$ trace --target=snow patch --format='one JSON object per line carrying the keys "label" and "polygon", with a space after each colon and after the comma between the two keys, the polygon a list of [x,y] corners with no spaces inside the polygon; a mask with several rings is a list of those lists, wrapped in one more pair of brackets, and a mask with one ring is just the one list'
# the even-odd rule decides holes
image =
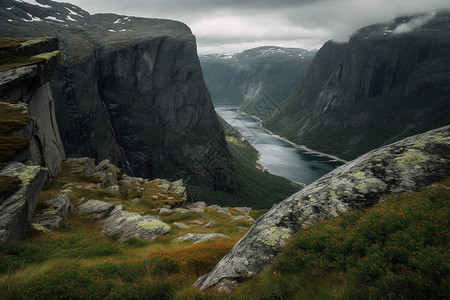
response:
{"label": "snow patch", "polygon": [[127,30],[128,29],[122,29],[118,31],[123,32]]}
{"label": "snow patch", "polygon": [[12,22],[13,20],[12,19],[8,19],[8,22]]}
{"label": "snow patch", "polygon": [[25,19],[21,18],[26,22],[32,22],[37,21],[41,21],[43,20],[39,18],[34,16],[29,13],[26,14],[32,19],[30,20]]}
{"label": "snow patch", "polygon": [[410,32],[417,29],[421,27],[430,21],[435,17],[436,13],[437,12],[433,12],[428,14],[413,18],[408,22],[407,23],[404,19],[403,21],[404,23],[396,27],[393,32],[394,34],[398,34]]}
{"label": "snow patch", "polygon": [[116,24],[121,24],[121,19],[120,18],[118,19],[113,23]]}
{"label": "snow patch", "polygon": [[37,6],[44,8],[50,8],[52,7],[48,5],[44,5],[39,3],[35,0],[14,0],[17,2],[22,3],[26,3]]}
{"label": "snow patch", "polygon": [[75,19],[73,19],[69,14],[66,19],[70,21],[77,22]]}
{"label": "snow patch", "polygon": [[81,15],[70,9],[66,7],[65,7],[69,12],[69,14],[77,16],[82,17]]}
{"label": "snow patch", "polygon": [[60,22],[65,22],[61,20],[60,20],[55,17],[51,16],[49,16],[44,19],[49,20]]}
{"label": "snow patch", "polygon": [[8,10],[11,10],[15,7],[13,6],[9,8],[5,8]]}
{"label": "snow patch", "polygon": [[112,32],[117,32],[114,30],[110,29],[107,31]]}

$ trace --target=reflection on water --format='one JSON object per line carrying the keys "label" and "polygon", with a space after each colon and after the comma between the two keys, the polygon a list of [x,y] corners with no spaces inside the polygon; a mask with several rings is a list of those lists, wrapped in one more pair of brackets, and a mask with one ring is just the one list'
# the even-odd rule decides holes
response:
{"label": "reflection on water", "polygon": [[312,152],[296,148],[290,144],[275,137],[261,127],[259,121],[253,118],[240,113],[235,106],[216,106],[215,108],[218,114],[241,133],[245,139],[251,143],[260,153],[260,164],[274,174],[285,177],[291,180],[308,184],[321,177],[338,166],[342,165],[342,162],[334,160],[335,159]]}

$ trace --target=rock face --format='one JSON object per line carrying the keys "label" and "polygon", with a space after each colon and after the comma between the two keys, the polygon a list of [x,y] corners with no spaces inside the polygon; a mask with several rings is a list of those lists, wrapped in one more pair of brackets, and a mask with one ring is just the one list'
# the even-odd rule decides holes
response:
{"label": "rock face", "polygon": [[27,36],[53,35],[59,37],[62,55],[50,86],[56,100],[56,115],[67,157],[89,156],[95,158],[97,162],[108,159],[129,174],[147,178],[162,176],[166,178],[186,178],[193,174],[214,184],[216,188],[226,190],[231,181],[226,172],[229,165],[229,155],[222,129],[218,122],[204,82],[196,50],[195,38],[187,26],[179,22],[167,20],[135,18],[109,14],[92,15],[73,5],[45,0],[40,1],[41,6],[10,0],[0,2],[0,36],[19,36],[26,33]]}
{"label": "rock face", "polygon": [[[297,143],[319,151],[336,155],[344,159],[351,160],[368,151],[411,135],[447,125],[450,118],[449,94],[450,68],[450,12],[443,10],[434,15],[422,15],[400,18],[389,23],[372,25],[361,29],[352,35],[348,43],[340,44],[329,41],[317,53],[303,81],[299,81],[297,88],[280,106],[278,111],[263,125],[268,129]],[[424,23],[419,27],[412,24]],[[411,27],[410,31],[402,30]]]}
{"label": "rock face", "polygon": [[274,258],[292,234],[315,221],[341,215],[351,210],[366,208],[370,207],[392,193],[417,191],[426,186],[450,176],[450,125],[442,128],[407,138],[395,143],[370,152],[336,169],[274,207],[256,222],[250,230],[236,245],[216,266],[212,271],[199,279],[195,285],[203,289],[215,286],[226,291],[232,290],[237,283],[262,271]]}
{"label": "rock face", "polygon": [[260,118],[268,117],[277,107],[293,90],[309,66],[316,51],[308,51],[303,49],[274,47],[259,47],[232,55],[222,54],[200,55],[200,60],[204,74],[206,84],[211,94],[212,99],[215,104],[228,104],[241,105],[240,109]]}
{"label": "rock face", "polygon": [[33,39],[23,42],[16,47],[11,47],[2,52],[4,60],[13,59],[27,55],[33,63],[30,65],[14,68],[0,73],[0,99],[4,98],[8,98],[25,103],[28,107],[27,110],[32,119],[25,127],[12,133],[12,135],[21,136],[29,141],[29,147],[17,157],[13,160],[32,165],[40,165],[47,168],[52,176],[56,176],[60,169],[61,162],[65,157],[64,148],[62,144],[55,115],[55,103],[50,90],[50,86],[49,82],[53,75],[57,64],[57,59],[59,55],[58,46],[58,41],[54,38],[42,38],[38,39]]}
{"label": "rock face", "polygon": [[49,173],[47,169],[39,166],[26,166],[21,163],[16,162],[12,162],[0,170],[0,175],[18,177],[22,181],[20,189],[0,203],[0,243],[3,243],[11,239],[17,239],[22,237],[29,224],[32,219],[33,215],[38,199],[41,190],[45,183],[48,179]]}

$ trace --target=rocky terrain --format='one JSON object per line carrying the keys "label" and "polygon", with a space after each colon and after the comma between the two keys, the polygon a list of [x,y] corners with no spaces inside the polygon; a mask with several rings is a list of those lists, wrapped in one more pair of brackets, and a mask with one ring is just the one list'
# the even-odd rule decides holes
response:
{"label": "rocky terrain", "polygon": [[[352,159],[372,149],[388,144],[405,137],[446,125],[450,119],[449,100],[449,43],[450,15],[449,11],[443,10],[432,14],[428,13],[400,18],[391,21],[362,28],[352,35],[348,43],[328,42],[319,50],[305,76],[296,89],[279,107],[275,114],[263,124],[268,129],[295,142],[316,150],[335,155],[347,160]],[[412,26],[417,23],[422,26]]]}
{"label": "rocky terrain", "polygon": [[203,71],[206,84],[210,92],[213,104],[228,104],[240,106],[240,109],[260,118],[265,118],[271,115],[281,101],[285,99],[294,89],[308,68],[316,52],[293,48],[270,47],[266,46],[247,50],[241,53],[233,54],[218,54],[200,55],[200,61]]}
{"label": "rocky terrain", "polygon": [[0,112],[2,120],[0,122],[0,242],[22,237],[27,229],[32,217],[41,189],[50,176],[54,176],[59,172],[61,163],[65,156],[55,118],[55,111],[54,102],[49,86],[49,81],[54,72],[58,55],[58,40],[50,38],[33,40],[0,38],[0,57]]}
{"label": "rocky terrain", "polygon": [[246,235],[236,245],[215,267],[211,272],[203,276],[196,282],[196,286],[203,289],[213,287],[229,292],[233,290],[238,283],[261,272],[275,257],[294,233],[316,221],[342,215],[351,210],[355,210],[369,208],[390,194],[413,191],[417,191],[426,186],[444,179],[450,175],[450,125],[426,133],[413,136],[387,146],[372,151],[336,169],[275,206],[259,219]]}
{"label": "rocky terrain", "polygon": [[164,176],[172,178],[188,178],[193,174],[213,185],[218,189],[233,191],[236,187],[227,172],[229,168],[229,156],[222,128],[218,124],[208,92],[204,84],[196,49],[195,38],[187,26],[177,21],[138,18],[108,14],[91,15],[74,5],[43,0],[34,5],[24,2],[5,0],[0,3],[0,35],[12,37],[33,36],[56,36],[60,42],[61,57],[50,85],[55,101],[56,116],[67,157],[90,156],[99,161],[109,159],[131,175],[146,177]]}

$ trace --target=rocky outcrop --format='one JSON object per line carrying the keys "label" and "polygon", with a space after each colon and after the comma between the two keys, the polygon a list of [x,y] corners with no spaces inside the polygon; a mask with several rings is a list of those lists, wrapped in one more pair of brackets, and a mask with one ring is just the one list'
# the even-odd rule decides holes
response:
{"label": "rocky outcrop", "polygon": [[234,180],[226,173],[230,167],[228,150],[222,128],[219,124],[204,82],[196,50],[195,38],[187,26],[176,21],[130,17],[108,14],[92,15],[73,5],[42,0],[48,8],[10,0],[0,2],[0,36],[18,36],[24,34],[28,36],[53,35],[59,37],[62,55],[50,87],[56,99],[56,115],[66,153],[70,157],[90,156],[98,162],[107,159],[121,168],[129,175],[150,178],[161,176],[167,178],[187,178],[192,175],[207,181],[217,189],[235,190]]}
{"label": "rocky outcrop", "polygon": [[231,291],[237,283],[262,271],[274,258],[292,234],[315,221],[341,215],[351,210],[369,208],[389,194],[413,191],[417,191],[426,186],[450,176],[450,125],[436,130],[410,137],[390,145],[372,151],[336,169],[285,200],[274,207],[256,222],[247,234],[236,245],[215,267],[212,271],[199,279],[195,285],[203,289],[216,287],[225,291]]}
{"label": "rocky outcrop", "polygon": [[[29,165],[40,165],[47,168],[52,176],[56,176],[60,169],[61,162],[65,157],[64,150],[56,121],[54,100],[50,88],[49,82],[53,75],[56,67],[59,54],[58,47],[58,41],[54,38],[41,38],[23,41],[3,51],[3,62],[10,60],[22,62],[16,66],[10,65],[9,70],[0,73],[0,99],[4,98],[13,99],[28,106],[27,111],[31,117],[31,121],[23,128],[15,131],[11,135],[23,137],[30,142],[28,148],[13,160],[23,162]],[[0,44],[6,43],[4,38]]]}
{"label": "rocky outcrop", "polygon": [[[408,136],[447,125],[450,118],[449,94],[450,66],[450,40],[448,34],[450,27],[450,11],[444,10],[432,15],[426,14],[399,18],[387,23],[373,25],[361,29],[352,35],[348,43],[327,42],[316,55],[303,81],[299,81],[297,88],[282,104],[273,116],[263,124],[266,128],[294,142],[325,153],[332,154],[347,160],[351,160],[366,152]],[[411,27],[410,31],[398,29]]]}
{"label": "rocky outcrop", "polygon": [[68,194],[60,194],[55,198],[45,202],[50,207],[43,210],[42,213],[36,214],[33,217],[31,225],[35,228],[46,228],[43,230],[38,230],[46,232],[51,229],[59,228],[59,227],[68,225],[68,216],[73,212],[73,207],[69,198]]}
{"label": "rocky outcrop", "polygon": [[23,236],[33,216],[34,210],[36,206],[40,192],[45,183],[48,179],[49,173],[47,169],[39,166],[27,166],[21,163],[15,162],[11,162],[0,171],[0,175],[6,176],[17,177],[21,180],[20,189],[0,203],[0,244],[12,239],[17,239]]}
{"label": "rocky outcrop", "polygon": [[223,234],[217,233],[205,234],[201,234],[189,233],[185,235],[180,237],[175,238],[174,241],[195,241],[194,244],[195,244],[206,241],[212,239],[219,238],[223,238],[230,239],[230,237]]}
{"label": "rocky outcrop", "polygon": [[165,235],[169,233],[171,229],[170,226],[157,218],[149,215],[142,216],[137,213],[133,213],[125,211],[124,207],[118,204],[109,215],[109,217],[103,222],[103,231],[110,236],[118,236],[120,241],[130,238],[137,238],[143,240],[150,240],[159,235]]}
{"label": "rocky outcrop", "polygon": [[110,212],[114,209],[114,205],[112,203],[96,200],[91,199],[82,204],[78,207],[77,213],[82,215],[86,214],[90,214],[95,219],[100,219],[110,214]]}

